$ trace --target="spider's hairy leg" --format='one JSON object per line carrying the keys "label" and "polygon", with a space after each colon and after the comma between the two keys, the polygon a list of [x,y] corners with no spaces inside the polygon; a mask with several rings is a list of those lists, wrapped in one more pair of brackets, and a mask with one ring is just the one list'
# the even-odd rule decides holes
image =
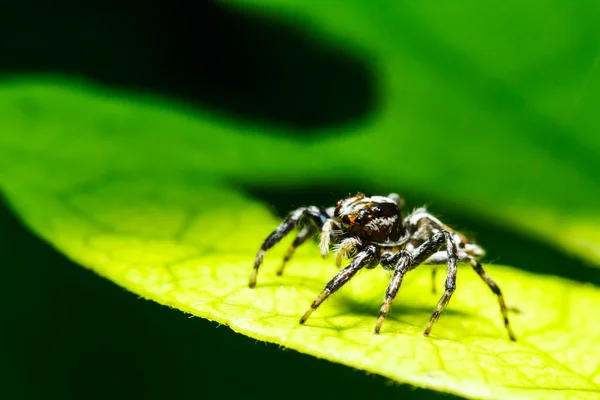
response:
{"label": "spider's hairy leg", "polygon": [[478,274],[486,283],[492,291],[497,296],[503,318],[504,324],[509,336],[510,340],[515,341],[517,340],[510,326],[508,317],[507,308],[504,299],[503,295],[500,289],[492,279],[489,274],[485,271],[480,263],[473,257],[469,255],[468,259],[473,268]]}
{"label": "spider's hairy leg", "polygon": [[374,331],[375,334],[379,334],[384,320],[391,309],[391,305],[397,294],[405,274],[409,271],[412,264],[412,259],[411,254],[405,251],[402,251],[395,254],[384,253],[381,258],[381,264],[385,267],[391,267],[395,270],[385,295],[384,301],[381,307]]}
{"label": "spider's hairy leg", "polygon": [[317,230],[316,226],[312,224],[307,224],[309,225],[304,226],[288,249],[284,256],[283,260],[279,268],[276,273],[279,277],[283,274],[286,264],[290,259],[294,253],[297,247],[303,244],[304,242],[315,234]]}
{"label": "spider's hairy leg", "polygon": [[[503,295],[500,289],[485,270],[475,256],[462,251],[458,252],[459,257],[458,261],[460,262],[469,263],[487,285],[491,289],[493,293],[497,295],[504,323],[510,339],[516,341],[515,336],[510,326],[508,318],[508,311],[512,311],[506,306]],[[432,256],[424,263],[431,265],[446,264],[448,260],[448,254],[444,251],[439,251]]]}
{"label": "spider's hairy leg", "polygon": [[[438,251],[429,257],[423,264],[432,265],[431,281],[432,279],[432,293],[436,295],[437,291],[436,280],[438,269],[437,265],[446,265],[448,261],[448,253],[445,251]],[[467,255],[465,252],[460,251],[458,252],[459,258],[458,262],[468,262]]]}
{"label": "spider's hairy leg", "polygon": [[352,260],[350,264],[339,272],[326,286],[322,292],[311,305],[305,314],[301,318],[299,322],[301,324],[305,323],[314,310],[316,310],[329,296],[335,292],[351,279],[360,270],[368,265],[374,260],[377,253],[375,247],[371,246],[358,253]]}
{"label": "spider's hairy leg", "polygon": [[456,287],[456,280],[458,257],[458,252],[456,246],[450,233],[441,229],[430,238],[413,251],[413,268],[426,261],[429,257],[437,252],[445,242],[447,250],[447,274],[444,293],[440,299],[436,308],[432,315],[425,331],[424,335],[428,336],[434,324],[437,320],[441,312],[445,307],[449,301]]}
{"label": "spider's hairy leg", "polygon": [[286,236],[289,232],[295,228],[304,217],[310,218],[310,221],[320,229],[329,216],[323,211],[313,206],[309,207],[303,207],[296,210],[291,213],[264,241],[256,256],[252,272],[250,277],[249,286],[251,288],[255,287],[257,278],[258,270],[263,259],[265,252],[275,245]]}

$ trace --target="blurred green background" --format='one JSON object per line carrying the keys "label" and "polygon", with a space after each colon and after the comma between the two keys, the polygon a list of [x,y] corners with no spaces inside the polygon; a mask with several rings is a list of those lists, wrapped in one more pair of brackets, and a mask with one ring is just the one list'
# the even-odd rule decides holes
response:
{"label": "blurred green background", "polygon": [[[0,337],[4,345],[0,365],[0,398],[55,398],[66,399],[122,397],[151,399],[258,396],[264,397],[361,398],[373,397],[436,398],[453,396],[388,383],[386,379],[258,342],[217,325],[141,299],[74,264],[29,233],[3,204],[0,208],[0,251],[4,267],[4,285],[0,295],[4,317]],[[364,59],[350,51],[334,47],[274,18],[247,15],[210,2],[192,1],[122,1],[49,3],[35,0],[31,2],[3,2],[0,6],[0,77],[26,73],[58,74],[93,81],[116,89],[159,95],[250,123],[285,128],[292,140],[317,141],[322,128],[342,126],[365,120],[376,113],[381,100],[376,75]],[[468,211],[436,201],[430,207],[452,225],[475,233],[493,261],[541,273],[553,274],[584,282],[600,283],[600,271],[521,233],[469,215]],[[353,186],[348,180],[337,185],[324,178],[322,183],[308,183],[298,189],[246,184],[239,188],[269,203],[280,216],[295,206],[307,204],[326,205],[349,193],[370,188]],[[487,100],[500,103],[522,101],[499,85]],[[430,60],[455,74],[471,74],[471,68],[456,68],[456,58]],[[432,202],[421,193],[403,191],[410,207]],[[597,42],[593,40],[572,51],[591,55],[598,51]],[[426,33],[428,28],[415,24],[412,34]],[[590,168],[594,171],[596,161],[591,159]]]}

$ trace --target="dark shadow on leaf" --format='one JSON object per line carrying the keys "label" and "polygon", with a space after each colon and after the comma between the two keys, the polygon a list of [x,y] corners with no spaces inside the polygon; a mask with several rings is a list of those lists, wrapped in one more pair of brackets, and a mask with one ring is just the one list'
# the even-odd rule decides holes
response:
{"label": "dark shadow on leaf", "polygon": [[[351,296],[344,293],[343,287],[339,292],[332,294],[327,302],[335,301],[336,307],[340,310],[338,315],[328,315],[328,317],[342,316],[349,314],[372,316],[375,320],[378,314],[385,292],[381,291],[381,299],[377,298],[370,299],[365,302],[358,301]],[[264,283],[259,282],[254,290],[258,291],[262,288],[297,287],[312,290],[316,298],[326,285],[327,280],[316,279],[287,273],[282,277],[277,277],[281,280],[278,282],[271,281]],[[400,319],[401,315],[413,315],[420,314],[430,316],[441,294],[433,294],[428,290],[423,293],[423,296],[428,296],[431,300],[431,307],[416,307],[405,304],[401,298],[402,294],[401,289],[393,306],[394,312],[389,315],[388,318],[406,323]],[[448,308],[443,313],[466,317],[470,315],[459,310],[455,310]],[[360,279],[359,275],[353,279]],[[307,308],[311,303],[307,302]]]}
{"label": "dark shadow on leaf", "polygon": [[[403,315],[422,315],[426,324],[437,304],[438,298],[432,298],[431,307],[418,307],[407,305],[405,300],[401,299],[401,290],[393,304],[392,310],[386,318],[400,322],[409,323],[401,319]],[[378,316],[382,302],[375,302],[361,303],[357,301],[350,296],[341,296],[338,300],[338,304],[340,308],[339,316],[349,313],[373,317],[373,325]],[[471,315],[462,311],[448,307],[442,312],[445,314],[466,317],[470,317]],[[382,301],[385,293],[381,294]]]}
{"label": "dark shadow on leaf", "polygon": [[187,0],[141,2],[130,0],[95,3],[94,7],[73,0],[59,3],[38,3],[33,13],[28,5],[15,2],[5,5],[0,13],[0,39],[0,52],[2,56],[1,75],[27,72],[74,75],[109,85],[136,91],[153,92],[187,102],[239,120],[291,129],[292,135],[310,138],[313,129],[354,122],[363,118],[376,107],[375,78],[364,57],[308,32],[291,19],[287,22],[260,12],[243,12],[232,7],[214,2]]}

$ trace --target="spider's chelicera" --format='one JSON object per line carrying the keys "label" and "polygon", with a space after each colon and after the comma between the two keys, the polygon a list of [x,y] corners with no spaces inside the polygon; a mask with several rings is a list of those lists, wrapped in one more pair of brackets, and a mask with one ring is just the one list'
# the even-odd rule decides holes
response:
{"label": "spider's chelicera", "polygon": [[458,262],[469,263],[481,278],[497,296],[506,329],[511,340],[516,340],[509,323],[505,301],[499,288],[478,261],[485,251],[462,234],[448,227],[421,207],[403,218],[403,199],[397,194],[367,197],[363,193],[339,201],[335,207],[323,209],[313,206],[300,208],[294,211],[266,238],[257,254],[249,284],[252,289],[256,284],[257,274],[265,253],[291,231],[300,225],[301,229],[287,252],[277,273],[281,275],[287,262],[297,247],[316,234],[321,232],[320,249],[323,257],[333,250],[336,256],[336,265],[340,266],[344,258],[351,258],[350,264],[339,272],[327,285],[300,320],[301,324],[332,294],[344,285],[363,268],[371,269],[381,264],[384,269],[394,271],[379,314],[374,332],[379,333],[384,320],[407,272],[422,264],[436,265],[447,264],[447,274],[444,291],[424,332],[428,336],[441,312],[449,301],[455,289]]}

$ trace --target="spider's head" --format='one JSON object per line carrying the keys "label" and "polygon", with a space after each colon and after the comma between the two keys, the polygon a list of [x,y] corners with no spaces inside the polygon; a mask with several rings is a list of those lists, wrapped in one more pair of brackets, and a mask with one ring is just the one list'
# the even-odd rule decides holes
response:
{"label": "spider's head", "polygon": [[365,195],[359,194],[359,195],[344,199],[339,201],[335,207],[334,216],[340,223],[344,232],[368,241],[375,242],[398,241],[404,232],[401,213],[398,203],[394,198],[379,196],[366,197]]}

